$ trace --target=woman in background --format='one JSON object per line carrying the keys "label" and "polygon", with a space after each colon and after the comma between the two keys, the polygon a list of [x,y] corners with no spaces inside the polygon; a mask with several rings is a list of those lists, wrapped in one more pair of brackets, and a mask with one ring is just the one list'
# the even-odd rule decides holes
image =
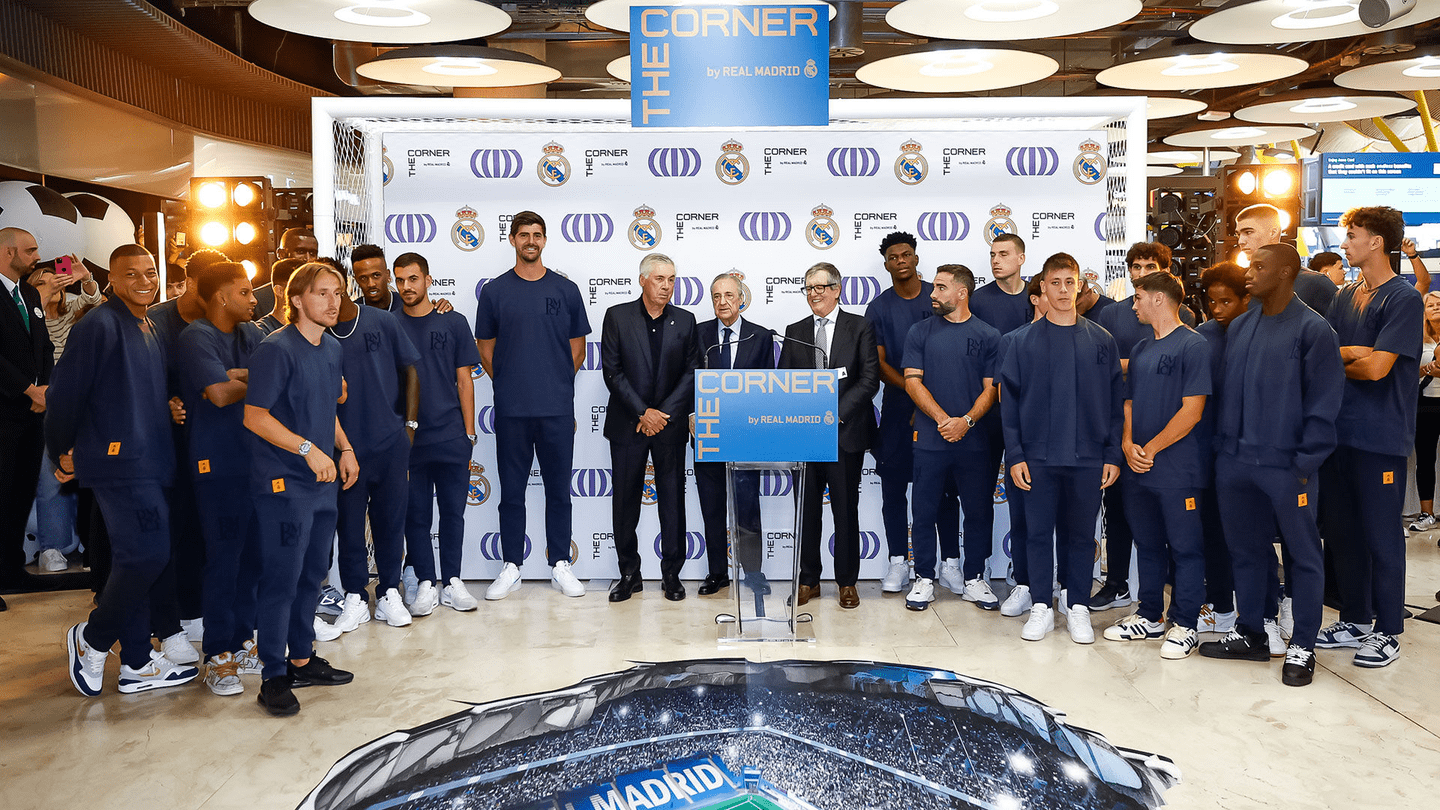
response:
{"label": "woman in background", "polygon": [[1436,356],[1436,348],[1440,341],[1440,292],[1429,292],[1424,297],[1424,310],[1423,345],[1421,355],[1419,398],[1416,421],[1416,478],[1417,492],[1420,499],[1421,514],[1410,525],[1410,530],[1416,532],[1429,531],[1440,526],[1434,512],[1434,492],[1436,477],[1437,441],[1440,441],[1440,378],[1440,362]]}

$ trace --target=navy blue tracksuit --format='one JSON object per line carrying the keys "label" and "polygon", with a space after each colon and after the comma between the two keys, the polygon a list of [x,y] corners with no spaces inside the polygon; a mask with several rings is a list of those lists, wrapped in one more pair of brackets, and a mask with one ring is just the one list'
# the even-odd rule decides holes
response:
{"label": "navy blue tracksuit", "polygon": [[169,489],[174,479],[174,455],[168,405],[165,352],[148,319],[135,317],[119,298],[110,298],[73,327],[65,351],[51,378],[45,424],[47,449],[54,462],[72,449],[78,484],[93,491],[108,528],[112,552],[111,571],[84,633],[86,645],[107,652],[119,641],[121,662],[137,670],[150,662],[150,592],[170,560]]}
{"label": "navy blue tracksuit", "polygon": [[1221,517],[1234,568],[1238,615],[1237,628],[1248,635],[1263,635],[1267,608],[1267,574],[1274,566],[1273,529],[1277,527],[1291,557],[1286,583],[1294,602],[1295,625],[1291,645],[1313,650],[1323,610],[1323,558],[1315,514],[1319,467],[1336,445],[1335,422],[1341,406],[1344,376],[1336,334],[1320,316],[1294,296],[1281,313],[1266,317],[1260,308],[1251,309],[1233,321],[1227,333],[1225,373],[1217,416],[1216,488],[1223,507]]}

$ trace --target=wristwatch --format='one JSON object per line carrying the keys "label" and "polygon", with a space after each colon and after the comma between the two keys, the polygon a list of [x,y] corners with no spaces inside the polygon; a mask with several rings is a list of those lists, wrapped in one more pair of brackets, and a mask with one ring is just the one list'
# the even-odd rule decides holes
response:
{"label": "wristwatch", "polygon": [[411,430],[418,430],[418,421],[411,420],[404,423],[405,427]]}
{"label": "wristwatch", "polygon": [[467,434],[467,437],[472,447],[477,444],[478,438],[476,434]]}
{"label": "wristwatch", "polygon": [[302,457],[307,456],[313,447],[313,443],[308,440],[304,440],[299,446],[298,451]]}
{"label": "wristwatch", "polygon": [[976,423],[968,414],[964,414],[962,417],[970,428],[974,428]]}

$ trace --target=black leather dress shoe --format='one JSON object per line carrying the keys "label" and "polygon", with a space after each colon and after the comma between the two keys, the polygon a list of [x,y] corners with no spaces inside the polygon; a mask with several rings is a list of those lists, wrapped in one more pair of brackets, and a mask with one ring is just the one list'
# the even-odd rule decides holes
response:
{"label": "black leather dress shoe", "polygon": [[635,593],[643,590],[643,580],[639,572],[628,575],[622,575],[611,588],[608,598],[611,603],[626,601]]}
{"label": "black leather dress shoe", "polygon": [[291,681],[291,689],[312,686],[332,686],[350,683],[354,678],[353,673],[332,667],[325,659],[312,655],[306,665],[300,666],[287,662],[287,672]]}
{"label": "black leather dress shoe", "polygon": [[666,577],[662,579],[662,588],[665,599],[672,601],[680,601],[686,598],[686,590],[677,575],[673,577]]}
{"label": "black leather dress shoe", "polygon": [[697,593],[701,596],[706,596],[716,594],[721,590],[731,585],[731,579],[708,574],[701,586],[697,589]]}

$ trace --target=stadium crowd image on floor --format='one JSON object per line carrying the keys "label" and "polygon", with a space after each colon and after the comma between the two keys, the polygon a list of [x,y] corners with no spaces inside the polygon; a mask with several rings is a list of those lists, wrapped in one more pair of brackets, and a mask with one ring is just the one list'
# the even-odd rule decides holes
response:
{"label": "stadium crowd image on floor", "polygon": [[1137,810],[1164,805],[1163,793],[1180,780],[1179,768],[1167,757],[1117,746],[1097,732],[1068,726],[1063,713],[1009,687],[937,669],[862,661],[759,663],[738,658],[643,664],[621,672],[589,678],[569,688],[486,703],[421,727],[384,736],[343,757],[301,806],[305,810],[502,808],[506,810],[657,810],[673,808],[796,810],[939,810],[943,808],[1090,810]]}

